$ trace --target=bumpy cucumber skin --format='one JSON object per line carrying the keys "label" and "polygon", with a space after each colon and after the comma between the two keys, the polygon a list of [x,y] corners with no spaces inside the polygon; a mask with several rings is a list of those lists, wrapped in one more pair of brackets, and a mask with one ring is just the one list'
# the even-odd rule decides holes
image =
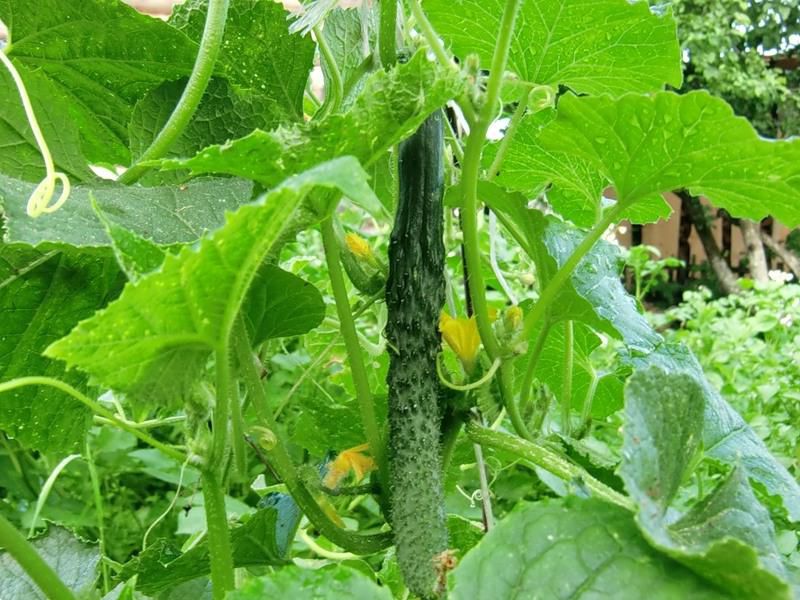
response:
{"label": "bumpy cucumber skin", "polygon": [[435,360],[441,347],[438,325],[445,298],[443,226],[443,116],[438,110],[424,122],[413,136],[401,145],[399,153],[399,199],[389,249],[389,275],[386,286],[388,317],[386,329],[390,358],[387,381],[389,392],[389,465],[391,501],[391,520],[395,538],[398,563],[409,590],[424,599],[438,596],[437,557],[448,548],[441,466],[439,386]]}

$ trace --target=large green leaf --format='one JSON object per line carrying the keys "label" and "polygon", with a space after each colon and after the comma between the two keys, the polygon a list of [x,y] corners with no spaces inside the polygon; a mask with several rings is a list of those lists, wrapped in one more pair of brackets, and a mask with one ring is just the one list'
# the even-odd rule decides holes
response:
{"label": "large green leaf", "polygon": [[670,373],[680,373],[692,377],[700,387],[705,403],[703,437],[704,453],[706,457],[724,464],[741,466],[751,480],[764,487],[766,499],[778,498],[791,521],[800,521],[800,486],[783,465],[774,458],[759,437],[713,387],[706,378],[698,361],[688,348],[682,345],[662,343],[652,352],[645,355],[631,355],[625,360],[639,370],[654,366]]}
{"label": "large green leaf", "polygon": [[75,187],[67,203],[56,212],[31,220],[25,211],[27,200],[35,185],[0,175],[0,199],[6,218],[6,241],[35,245],[46,242],[95,247],[109,246],[109,241],[104,226],[92,208],[93,197],[109,221],[157,244],[164,245],[194,242],[206,232],[224,225],[226,211],[232,211],[251,200],[253,187],[251,182],[232,178],[218,179],[207,178],[194,180],[185,184],[156,187],[125,186],[111,183],[101,183]]}
{"label": "large green leaf", "polygon": [[730,475],[718,488],[679,519],[668,513],[684,479],[690,474],[690,467],[702,441],[704,402],[702,388],[694,379],[682,373],[667,373],[655,367],[635,373],[628,381],[625,392],[625,416],[623,460],[620,472],[629,493],[639,507],[637,520],[646,538],[655,546],[737,597],[763,599],[792,597],[775,541],[775,530],[767,510],[759,504],[750,487],[744,470],[735,467]]}
{"label": "large green leaf", "polygon": [[[67,587],[80,597],[88,597],[92,593],[97,576],[97,568],[101,558],[98,547],[83,543],[66,530],[58,527],[51,527],[45,535],[33,541],[32,545],[39,554],[54,570]],[[0,598],[18,600],[45,600],[46,596],[42,592],[8,553],[4,552],[0,556]]]}
{"label": "large green leaf", "polygon": [[[698,91],[682,95],[664,92],[647,96],[630,94],[621,98],[564,96],[559,103],[557,117],[542,129],[536,143],[546,156],[534,159],[532,176],[537,178],[547,172],[550,180],[572,185],[578,170],[560,168],[565,155],[572,161],[584,161],[612,183],[620,200],[628,204],[650,199],[656,194],[686,187],[695,195],[703,195],[735,216],[759,220],[771,214],[789,227],[800,224],[800,140],[777,141],[762,139],[745,119],[735,116],[729,105],[705,92]],[[540,152],[529,144],[514,151],[533,156]],[[523,156],[515,156],[515,162],[524,161]]]}
{"label": "large green leaf", "polygon": [[[0,0],[0,18],[10,29],[9,55],[26,80],[32,71],[49,81],[60,93],[52,102],[64,102],[81,135],[83,153],[92,162],[128,164],[127,126],[135,102],[149,90],[164,81],[188,75],[194,63],[198,45],[185,35],[158,19],[146,16],[116,0],[38,0],[34,3],[24,0]],[[47,138],[60,136],[59,123],[51,123],[55,128],[44,132]],[[38,85],[32,91],[45,90]]]}
{"label": "large green leaf", "polygon": [[[167,540],[159,539],[125,565],[119,576],[123,581],[138,574],[137,590],[149,594],[154,594],[171,588],[182,583],[210,573],[210,565],[208,544],[206,539],[183,554]],[[287,563],[286,555],[288,548],[287,540],[280,533],[287,528],[294,532],[299,523],[300,515],[295,504],[291,506],[271,506],[258,510],[247,522],[231,531],[232,556],[235,567],[282,565]]]}
{"label": "large green leaf", "polygon": [[[27,71],[21,74],[24,80],[38,121],[47,138],[48,145],[57,169],[66,174],[73,180],[85,180],[92,177],[80,149],[80,134],[70,115],[66,98],[47,78],[39,73]],[[29,181],[40,181],[45,175],[44,162],[22,106],[21,99],[9,72],[3,67],[0,71],[0,172]]]}
{"label": "large green leaf", "polygon": [[[374,197],[366,181],[366,174],[353,157],[344,157],[321,165],[287,180],[254,203],[245,206],[229,216],[225,226],[201,241],[197,248],[185,248],[176,256],[168,256],[160,270],[126,287],[120,298],[47,349],[48,356],[65,360],[70,367],[78,367],[108,387],[135,394],[154,402],[174,400],[185,396],[204,367],[210,353],[223,347],[229,338],[236,319],[245,303],[260,266],[305,196],[315,188],[335,188],[353,198]],[[304,328],[309,329],[318,324],[317,315],[305,315]],[[289,317],[285,315],[273,315],[278,320]]]}
{"label": "large green leaf", "polygon": [[161,165],[167,168],[188,168],[197,173],[227,173],[258,181],[268,187],[276,185],[288,176],[303,171],[320,162],[344,155],[356,156],[365,167],[369,167],[397,142],[414,131],[431,112],[459,93],[463,84],[459,75],[428,60],[424,51],[419,51],[408,63],[399,65],[390,71],[380,71],[371,75],[352,107],[346,112],[290,129],[283,128],[268,132],[258,130],[245,137],[220,146],[209,147],[190,160],[162,160]]}
{"label": "large green leaf", "polygon": [[[675,23],[670,14],[660,16],[651,12],[647,2],[630,3],[625,0],[556,0],[548,2],[523,2],[511,42],[508,68],[524,80],[536,84],[565,85],[579,92],[595,94],[620,94],[630,91],[650,91],[660,89],[667,83],[677,87],[681,84],[680,52]],[[435,28],[461,59],[472,53],[477,53],[484,69],[490,65],[505,4],[504,0],[426,0],[424,7]]]}
{"label": "large green leaf", "polygon": [[460,563],[450,577],[453,600],[471,600],[477,598],[543,598],[566,599],[613,598],[620,600],[639,600],[645,592],[648,598],[670,600],[677,598],[714,599],[726,597],[685,568],[651,549],[638,532],[632,516],[623,509],[594,500],[569,499],[522,505],[500,522]]}
{"label": "large green leaf", "polygon": [[338,564],[319,569],[305,569],[298,567],[289,567],[268,575],[248,581],[243,587],[227,596],[231,600],[260,600],[264,598],[314,598],[314,600],[391,600],[392,595],[388,587],[379,587],[375,581],[360,571],[342,564]]}
{"label": "large green leaf", "polygon": [[[114,260],[109,254],[80,254],[73,250],[43,252],[25,246],[0,246],[0,340],[0,382],[17,377],[35,375],[56,377],[80,389],[85,389],[86,377],[76,372],[65,373],[62,363],[42,357],[42,353],[49,344],[65,335],[81,320],[89,317],[117,294],[121,285],[121,278]],[[0,428],[26,446],[46,452],[64,454],[80,446],[91,423],[91,412],[72,398],[58,391],[39,387],[24,387],[0,395]]]}
{"label": "large green leaf", "polygon": [[[279,111],[289,117],[299,121],[303,118],[302,102],[307,80],[313,64],[315,45],[309,36],[290,35],[288,31],[287,13],[279,3],[261,0],[231,0],[227,18],[222,49],[218,59],[217,72],[236,85],[253,90],[272,100]],[[175,8],[170,23],[198,42],[203,31],[208,0],[190,0]]]}

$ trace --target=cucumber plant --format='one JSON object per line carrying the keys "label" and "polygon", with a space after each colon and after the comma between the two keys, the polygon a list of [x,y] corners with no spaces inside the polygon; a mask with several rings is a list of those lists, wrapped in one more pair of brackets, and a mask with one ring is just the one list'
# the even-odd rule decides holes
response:
{"label": "cucumber plant", "polygon": [[[0,0],[0,20],[9,28],[2,63],[0,150],[0,429],[3,441],[0,517],[0,596],[16,597],[34,587],[48,598],[105,597],[342,597],[638,597],[645,588],[662,597],[792,598],[795,587],[784,550],[800,519],[800,490],[796,480],[706,378],[692,352],[655,332],[621,283],[618,250],[601,238],[621,222],[647,223],[670,215],[662,193],[686,189],[738,217],[800,223],[800,141],[762,139],[724,101],[700,90],[679,95],[681,52],[671,11],[624,0],[437,0],[367,3],[349,10],[318,0],[291,18],[272,0],[188,0],[166,22],[140,14],[119,0]],[[324,84],[322,94],[310,81],[317,54]]]}

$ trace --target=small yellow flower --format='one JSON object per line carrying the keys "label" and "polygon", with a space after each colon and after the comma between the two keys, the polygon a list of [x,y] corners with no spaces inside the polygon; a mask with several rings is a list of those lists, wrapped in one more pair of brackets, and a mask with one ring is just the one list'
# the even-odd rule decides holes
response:
{"label": "small yellow flower", "polygon": [[352,232],[346,234],[344,238],[347,246],[350,251],[358,257],[364,260],[370,261],[374,259],[374,255],[371,247],[367,241],[357,234]]}
{"label": "small yellow flower", "polygon": [[376,467],[374,460],[361,452],[368,449],[368,444],[363,444],[352,448],[341,451],[335,459],[329,464],[328,471],[323,481],[324,485],[328,488],[332,489],[336,489],[352,470],[356,482],[361,481],[367,473],[375,469]]}
{"label": "small yellow flower", "polygon": [[480,345],[480,338],[475,317],[467,318],[454,318],[443,312],[440,321],[440,330],[445,341],[456,354],[467,372],[471,372],[475,365]]}

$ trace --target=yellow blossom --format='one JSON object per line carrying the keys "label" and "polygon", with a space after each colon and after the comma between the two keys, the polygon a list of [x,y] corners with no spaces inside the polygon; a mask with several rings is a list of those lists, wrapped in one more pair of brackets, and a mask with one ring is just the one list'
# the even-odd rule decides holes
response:
{"label": "yellow blossom", "polygon": [[480,345],[480,338],[475,317],[468,318],[454,318],[443,312],[440,321],[440,330],[445,341],[456,354],[467,372],[471,372],[475,365]]}
{"label": "yellow blossom", "polygon": [[370,261],[374,258],[372,248],[366,240],[357,234],[352,232],[346,234],[344,238],[348,249],[359,258]]}
{"label": "yellow blossom", "polygon": [[361,481],[367,473],[375,469],[376,467],[374,460],[361,452],[368,449],[368,444],[364,444],[345,450],[341,451],[335,459],[329,464],[327,473],[323,481],[324,485],[328,488],[333,489],[337,488],[342,481],[352,470],[356,482]]}

